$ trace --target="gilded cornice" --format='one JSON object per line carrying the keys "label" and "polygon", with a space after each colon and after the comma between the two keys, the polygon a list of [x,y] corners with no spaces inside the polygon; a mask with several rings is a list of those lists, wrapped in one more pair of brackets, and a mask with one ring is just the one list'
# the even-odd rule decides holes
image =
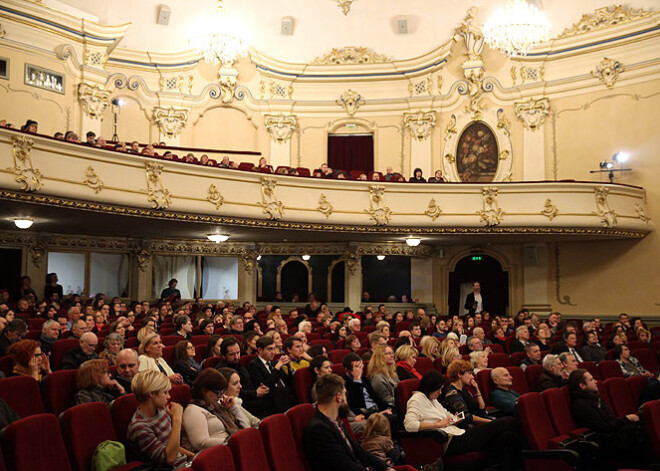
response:
{"label": "gilded cornice", "polygon": [[340,49],[334,48],[325,55],[318,57],[312,61],[311,65],[349,65],[385,63],[391,61],[386,56],[378,54],[364,47],[348,46]]}
{"label": "gilded cornice", "polygon": [[574,36],[589,32],[601,30],[613,26],[627,23],[651,16],[654,13],[643,9],[636,9],[620,5],[612,5],[614,6],[604,7],[597,9],[592,14],[584,14],[579,21],[563,31],[556,39],[560,39]]}

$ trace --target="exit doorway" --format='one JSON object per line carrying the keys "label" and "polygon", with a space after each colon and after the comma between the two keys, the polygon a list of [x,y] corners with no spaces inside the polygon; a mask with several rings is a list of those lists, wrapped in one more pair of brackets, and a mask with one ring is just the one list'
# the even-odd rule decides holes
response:
{"label": "exit doorway", "polygon": [[491,318],[496,315],[502,315],[507,313],[509,309],[509,272],[503,270],[501,264],[493,257],[486,255],[470,255],[461,259],[456,265],[454,271],[449,273],[449,297],[448,302],[450,315],[463,315],[468,312],[464,308],[466,296],[472,291],[472,283],[476,281],[480,282],[482,295],[484,302],[484,309],[491,313]]}

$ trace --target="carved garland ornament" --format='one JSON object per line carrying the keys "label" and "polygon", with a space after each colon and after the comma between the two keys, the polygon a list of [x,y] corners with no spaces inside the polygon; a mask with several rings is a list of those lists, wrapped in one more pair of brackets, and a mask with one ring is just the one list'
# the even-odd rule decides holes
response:
{"label": "carved garland ornament", "polygon": [[425,140],[431,135],[436,123],[436,111],[430,111],[426,112],[420,111],[416,113],[404,113],[404,127],[408,129],[414,139],[421,141]]}
{"label": "carved garland ornament", "polygon": [[46,257],[46,250],[42,245],[30,246],[28,253],[33,264],[37,268],[39,268]]}
{"label": "carved garland ornament", "polygon": [[335,0],[338,6],[342,9],[342,13],[345,15],[349,14],[352,3],[356,0]]}
{"label": "carved garland ornament", "polygon": [[332,213],[333,211],[333,205],[328,201],[326,196],[322,193],[320,196],[319,201],[319,205],[317,208],[317,210],[325,215],[325,216],[327,220]]}
{"label": "carved garland ornament", "polygon": [[97,85],[91,85],[84,83],[80,83],[78,86],[78,100],[84,113],[92,119],[99,119],[110,104],[110,92],[101,88]]}
{"label": "carved garland ornament", "polygon": [[147,200],[152,204],[154,209],[168,209],[171,203],[171,192],[163,186],[161,175],[163,168],[162,164],[146,162],[146,170],[147,192],[148,196]]}
{"label": "carved garland ornament", "polygon": [[43,187],[43,176],[40,170],[33,167],[30,154],[34,141],[26,136],[13,137],[13,158],[14,166],[9,168],[14,174],[16,182],[20,184],[22,190],[30,192],[37,191]]}
{"label": "carved garland ornament", "polygon": [[162,134],[166,135],[169,138],[176,137],[186,125],[188,117],[188,112],[184,109],[176,109],[171,106],[169,108],[157,107],[159,106],[153,108],[153,115],[154,121],[158,126]]}
{"label": "carved garland ornament", "polygon": [[604,227],[614,227],[618,224],[616,211],[610,208],[608,200],[609,189],[605,187],[599,187],[595,188],[596,211],[592,213],[599,216]]}
{"label": "carved garland ornament", "polygon": [[100,178],[96,173],[92,166],[88,166],[85,176],[86,176],[85,180],[82,182],[95,191],[95,194],[97,194],[103,189],[104,185],[103,181]]}
{"label": "carved garland ornament", "polygon": [[140,271],[145,272],[147,269],[152,257],[152,253],[150,251],[143,249],[135,251],[136,260]]}
{"label": "carved garland ornament", "polygon": [[625,70],[624,66],[618,61],[605,57],[591,73],[593,77],[598,78],[601,82],[605,84],[608,89],[612,89],[617,81],[619,74]]}
{"label": "carved garland ornament", "polygon": [[439,206],[434,198],[431,198],[425,213],[428,216],[435,222],[436,219],[442,214],[442,210]]}
{"label": "carved garland ornament", "polygon": [[284,211],[284,206],[282,202],[278,200],[275,194],[275,188],[277,183],[275,178],[270,177],[261,177],[261,190],[262,198],[260,204],[263,209],[263,213],[268,215],[268,219],[273,220],[282,218]]}
{"label": "carved garland ornament", "polygon": [[281,144],[289,140],[294,132],[298,127],[297,119],[297,115],[289,115],[281,114],[275,115],[269,114],[265,114],[264,117],[265,126],[274,141]]}
{"label": "carved garland ornament", "polygon": [[352,117],[358,110],[362,105],[366,104],[366,102],[359,93],[358,93],[350,89],[345,92],[336,100],[336,104],[344,108],[347,114]]}
{"label": "carved garland ornament", "polygon": [[240,258],[241,264],[244,270],[248,275],[252,275],[257,264],[257,259],[258,253],[254,250],[245,250],[240,254]]}
{"label": "carved garland ornament", "polygon": [[558,209],[553,203],[551,199],[546,199],[543,210],[541,212],[542,215],[546,217],[551,221],[558,215]]}
{"label": "carved garland ornament", "polygon": [[626,23],[648,17],[653,13],[640,9],[635,9],[618,5],[596,9],[593,14],[584,14],[578,23],[573,24],[570,28],[565,29],[557,38],[564,38],[593,31],[604,29],[608,27]]}
{"label": "carved garland ornament", "polygon": [[211,184],[208,188],[207,193],[207,200],[215,206],[217,211],[222,206],[224,202],[224,198],[218,189],[215,184]]}
{"label": "carved garland ornament", "polygon": [[317,58],[311,63],[314,65],[350,65],[371,64],[384,63],[389,62],[389,58],[371,51],[365,47],[348,46],[340,49],[334,48],[326,55]]}
{"label": "carved garland ornament", "polygon": [[339,259],[345,262],[346,267],[351,275],[355,276],[358,272],[361,265],[361,255],[356,251],[349,251],[343,256]]}
{"label": "carved garland ornament", "polygon": [[521,121],[526,129],[534,131],[540,128],[544,123],[550,112],[550,102],[548,98],[543,98],[537,99],[531,98],[530,100],[523,102],[514,102],[516,117]]}
{"label": "carved garland ornament", "polygon": [[636,211],[638,217],[642,222],[646,223],[651,222],[652,218],[648,216],[643,206],[637,203],[635,203],[635,213]]}
{"label": "carved garland ornament", "polygon": [[476,213],[480,215],[480,222],[484,222],[486,226],[494,226],[499,225],[502,221],[504,213],[498,204],[498,189],[493,187],[485,187],[482,191],[483,201],[481,210]]}
{"label": "carved garland ornament", "polygon": [[391,209],[385,205],[384,196],[385,187],[378,185],[369,185],[370,197],[370,205],[369,209],[365,209],[365,212],[370,215],[370,219],[374,221],[375,225],[387,225],[390,221],[392,213]]}

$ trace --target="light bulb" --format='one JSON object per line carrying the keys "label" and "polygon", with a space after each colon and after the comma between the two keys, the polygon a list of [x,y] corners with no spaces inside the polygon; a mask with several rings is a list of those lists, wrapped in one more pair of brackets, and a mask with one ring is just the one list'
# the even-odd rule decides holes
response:
{"label": "light bulb", "polygon": [[309,261],[311,258],[311,256],[307,254],[303,255],[302,254],[302,259],[305,261]]}
{"label": "light bulb", "polygon": [[377,255],[377,259],[380,261],[383,261],[385,259],[385,255]]}
{"label": "light bulb", "polygon": [[414,247],[418,246],[421,242],[421,238],[417,237],[409,236],[411,237],[406,238],[406,242],[408,246]]}
{"label": "light bulb", "polygon": [[30,228],[33,224],[33,220],[29,218],[16,218],[14,219],[14,223],[18,229],[26,229]]}
{"label": "light bulb", "polygon": [[207,237],[210,240],[216,243],[224,242],[228,240],[229,236],[224,234],[208,234]]}

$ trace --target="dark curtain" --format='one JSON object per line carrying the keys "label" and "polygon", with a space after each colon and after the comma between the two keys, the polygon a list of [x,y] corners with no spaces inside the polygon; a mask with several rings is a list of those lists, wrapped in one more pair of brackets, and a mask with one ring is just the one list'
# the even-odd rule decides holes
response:
{"label": "dark curtain", "polygon": [[373,171],[374,159],[374,147],[372,135],[366,136],[328,135],[328,164],[334,171],[339,169],[348,171],[355,170],[366,172]]}
{"label": "dark curtain", "polygon": [[486,301],[487,309],[493,318],[496,315],[503,315],[507,313],[509,308],[509,286],[508,271],[503,271],[499,262],[494,258],[483,254],[481,260],[473,261],[471,256],[465,257],[458,262],[454,271],[449,274],[449,295],[448,302],[450,315],[463,314],[463,308],[460,304],[460,284],[479,280],[481,287],[482,293]]}

